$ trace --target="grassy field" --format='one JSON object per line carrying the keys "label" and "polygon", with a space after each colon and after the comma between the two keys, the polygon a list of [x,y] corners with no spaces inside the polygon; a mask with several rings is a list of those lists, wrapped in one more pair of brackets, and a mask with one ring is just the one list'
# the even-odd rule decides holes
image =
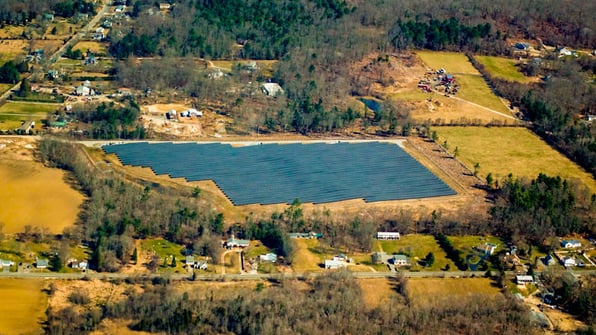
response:
{"label": "grassy field", "polygon": [[460,250],[464,255],[470,253],[474,252],[476,246],[484,245],[486,243],[492,243],[498,246],[495,251],[495,254],[504,248],[504,243],[500,238],[492,236],[477,236],[467,235],[465,236],[450,236],[448,237],[450,241],[454,248]]}
{"label": "grassy field", "polygon": [[9,233],[22,232],[25,225],[45,227],[53,233],[61,233],[65,227],[72,225],[77,219],[79,208],[83,201],[83,195],[70,187],[65,181],[65,172],[59,169],[47,168],[37,162],[13,160],[0,160],[0,185],[2,185],[2,192],[0,192],[0,222],[5,223],[4,232]]}
{"label": "grassy field", "polygon": [[323,269],[319,264],[323,264],[325,259],[333,256],[333,253],[329,254],[322,251],[319,247],[319,241],[315,239],[294,239],[295,255],[293,260],[292,267],[296,272],[309,271],[319,271]]}
{"label": "grassy field", "polygon": [[[160,238],[156,238],[154,239],[146,239],[141,241],[141,247],[143,251],[152,254],[154,253],[158,255],[161,261],[159,269],[160,272],[183,272],[185,256],[183,253],[186,247]],[[176,267],[172,267],[171,264],[174,256],[176,259]]]}
{"label": "grassy field", "polygon": [[527,83],[532,81],[532,78],[527,77],[520,71],[516,60],[502,57],[486,56],[474,56],[475,59],[484,66],[489,73],[496,78],[523,83]]}
{"label": "grassy field", "polygon": [[73,47],[73,51],[75,50],[79,50],[84,53],[86,53],[88,49],[98,55],[107,55],[107,51],[106,44],[95,41],[81,41],[74,45]]}
{"label": "grassy field", "polygon": [[2,297],[0,307],[0,333],[8,335],[17,334],[44,334],[40,324],[45,320],[45,312],[47,304],[47,298],[42,291],[44,284],[42,280],[4,279],[0,279],[0,296]]}
{"label": "grassy field", "polygon": [[363,298],[366,305],[370,309],[379,307],[388,303],[393,299],[398,299],[398,294],[395,290],[395,286],[389,279],[383,278],[378,279],[358,279],[357,281],[362,291]]}
{"label": "grassy field", "polygon": [[388,254],[401,253],[408,255],[411,259],[413,265],[412,269],[422,269],[422,266],[414,265],[416,261],[424,259],[428,253],[432,252],[436,258],[433,266],[423,269],[431,271],[439,271],[449,264],[451,270],[456,270],[456,266],[451,261],[447,259],[446,254],[437,243],[433,236],[429,235],[403,235],[400,240],[392,241],[376,241],[372,250],[379,251],[383,251]]}
{"label": "grassy field", "polygon": [[474,67],[465,55],[461,53],[443,52],[419,51],[417,54],[427,66],[433,69],[445,68],[448,73],[454,74],[456,81],[460,88],[456,96],[466,100],[497,111],[510,115],[510,111],[490,89],[480,74]]}
{"label": "grassy field", "polygon": [[61,104],[42,103],[12,102],[8,101],[4,105],[0,106],[0,129],[5,130],[15,129],[19,127],[23,121],[27,121],[31,120],[36,122],[35,128],[39,129],[41,126],[41,120],[46,119],[47,113],[57,110]]}
{"label": "grassy field", "polygon": [[524,128],[497,128],[475,127],[434,127],[439,136],[439,143],[448,142],[449,149],[452,153],[457,146],[460,160],[473,170],[474,163],[480,163],[479,175],[484,177],[491,172],[497,181],[510,173],[517,177],[535,178],[541,172],[550,175],[557,175],[567,179],[580,181],[589,187],[592,191],[596,193],[596,182],[590,175],[564,156],[552,148],[529,130]]}
{"label": "grassy field", "polygon": [[479,295],[487,298],[491,298],[500,294],[499,289],[493,285],[490,279],[486,278],[410,278],[407,284],[407,293],[409,298],[412,303],[422,305],[437,305],[437,300],[446,299],[452,300],[459,299],[475,295]]}

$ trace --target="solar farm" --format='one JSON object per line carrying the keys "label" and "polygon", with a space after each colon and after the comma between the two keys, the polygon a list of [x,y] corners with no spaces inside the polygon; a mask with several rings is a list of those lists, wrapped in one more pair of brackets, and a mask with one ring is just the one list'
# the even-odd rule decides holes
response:
{"label": "solar farm", "polygon": [[296,198],[308,203],[325,203],[353,199],[363,199],[367,202],[410,199],[455,195],[453,190],[413,158],[395,143],[382,142],[334,143],[273,143],[239,146],[222,143],[173,143],[167,142],[153,143],[141,142],[103,146],[104,152],[116,154],[124,165],[148,167],[157,175],[168,175],[174,178],[184,178],[188,181],[212,180],[234,205],[291,203]]}

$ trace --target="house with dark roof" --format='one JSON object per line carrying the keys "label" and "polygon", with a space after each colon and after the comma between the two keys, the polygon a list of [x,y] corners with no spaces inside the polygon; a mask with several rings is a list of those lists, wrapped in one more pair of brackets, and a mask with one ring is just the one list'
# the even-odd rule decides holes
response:
{"label": "house with dark roof", "polygon": [[577,240],[564,240],[561,242],[561,246],[564,248],[580,248],[581,246],[581,242]]}

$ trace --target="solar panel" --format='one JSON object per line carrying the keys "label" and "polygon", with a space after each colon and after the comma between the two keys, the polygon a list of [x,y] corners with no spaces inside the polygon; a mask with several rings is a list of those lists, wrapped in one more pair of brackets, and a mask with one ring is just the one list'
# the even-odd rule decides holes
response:
{"label": "solar panel", "polygon": [[157,174],[167,174],[173,177],[183,177],[190,181],[213,180],[228,198],[236,205],[255,204],[291,203],[296,198],[303,202],[322,203],[361,198],[368,202],[432,197],[456,194],[453,190],[414,159],[396,144],[383,142],[291,144],[266,144],[237,147],[221,143],[186,143],[182,144],[166,143],[151,144],[144,142],[103,146],[104,152],[116,154],[124,165],[149,167]]}

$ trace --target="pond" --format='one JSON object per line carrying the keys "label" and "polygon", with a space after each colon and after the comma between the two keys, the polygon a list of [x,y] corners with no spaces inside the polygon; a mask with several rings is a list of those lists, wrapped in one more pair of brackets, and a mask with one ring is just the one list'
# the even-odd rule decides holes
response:
{"label": "pond", "polygon": [[378,112],[382,107],[381,102],[375,99],[369,98],[358,98],[358,100],[364,103],[366,107],[374,111],[374,112]]}

